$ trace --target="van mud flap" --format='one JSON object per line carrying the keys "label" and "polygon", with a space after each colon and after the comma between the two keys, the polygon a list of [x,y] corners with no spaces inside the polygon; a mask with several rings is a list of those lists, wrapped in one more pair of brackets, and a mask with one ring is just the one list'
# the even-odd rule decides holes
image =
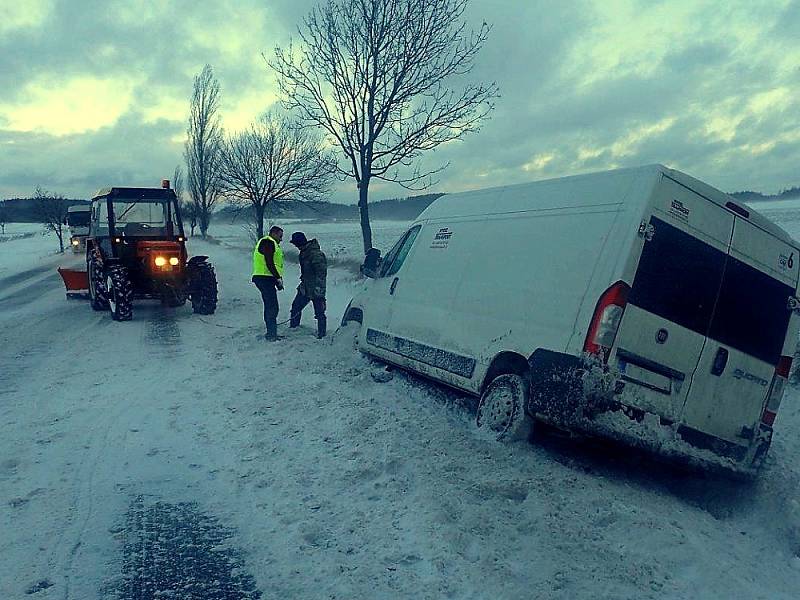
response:
{"label": "van mud flap", "polygon": [[619,408],[619,403],[614,400],[618,386],[617,379],[600,365],[594,365],[582,358],[563,353],[539,349],[529,359],[531,378],[529,412],[555,424],[570,427],[577,426],[598,414]]}

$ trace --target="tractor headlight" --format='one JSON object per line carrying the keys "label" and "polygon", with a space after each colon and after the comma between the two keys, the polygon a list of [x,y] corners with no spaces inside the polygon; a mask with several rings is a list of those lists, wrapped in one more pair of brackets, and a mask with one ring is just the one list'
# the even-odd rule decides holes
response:
{"label": "tractor headlight", "polygon": [[71,242],[73,246],[78,246],[80,242],[79,241],[78,239],[72,239]]}
{"label": "tractor headlight", "polygon": [[167,264],[167,260],[165,257],[161,256],[157,256],[154,260],[154,264],[159,267],[163,267]]}
{"label": "tractor headlight", "polygon": [[173,266],[177,266],[179,263],[179,259],[176,257],[170,257],[169,260],[169,264]]}

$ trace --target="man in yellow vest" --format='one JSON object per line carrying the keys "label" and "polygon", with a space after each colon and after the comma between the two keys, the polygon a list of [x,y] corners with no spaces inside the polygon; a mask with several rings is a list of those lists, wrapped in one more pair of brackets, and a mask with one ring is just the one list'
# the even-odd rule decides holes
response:
{"label": "man in yellow vest", "polygon": [[266,340],[271,341],[276,341],[281,338],[277,335],[277,318],[279,311],[277,291],[284,289],[283,282],[283,253],[280,245],[283,235],[283,230],[279,227],[273,226],[267,235],[258,240],[253,252],[253,270],[252,281],[260,291],[264,306],[264,319],[266,327]]}

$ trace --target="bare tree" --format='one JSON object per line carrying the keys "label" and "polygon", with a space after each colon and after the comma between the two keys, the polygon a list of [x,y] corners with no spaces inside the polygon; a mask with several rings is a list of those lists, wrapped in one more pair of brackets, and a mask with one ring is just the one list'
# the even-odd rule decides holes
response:
{"label": "bare tree", "polygon": [[177,197],[184,227],[188,224],[190,225],[190,235],[194,237],[194,231],[197,223],[195,205],[193,200],[187,200],[184,196],[184,177],[182,168],[178,164],[175,168],[173,175],[173,189]]}
{"label": "bare tree", "polygon": [[66,222],[68,211],[68,202],[61,196],[50,193],[37,186],[32,199],[34,206],[34,213],[38,221],[44,224],[45,229],[55,233],[59,242],[60,252],[64,253],[64,237],[66,230]]}
{"label": "bare tree", "polygon": [[410,189],[421,189],[434,184],[433,177],[448,165],[444,165],[427,172],[421,172],[417,161],[423,153],[478,129],[480,121],[494,108],[493,99],[499,95],[496,84],[467,84],[459,92],[448,87],[447,82],[463,77],[471,71],[476,57],[491,28],[485,23],[476,31],[468,30],[463,18],[469,0],[327,0],[325,4],[314,8],[304,20],[304,27],[299,31],[300,47],[277,48],[270,64],[277,72],[286,108],[299,111],[306,123],[322,127],[347,158],[347,167],[339,170],[341,175],[354,178],[357,183],[364,249],[365,253],[372,245],[368,211],[368,191],[372,178],[397,183]]}
{"label": "bare tree", "polygon": [[183,200],[184,184],[184,178],[183,171],[180,165],[177,165],[174,170],[172,178],[172,188],[175,193],[177,198],[179,202]]}
{"label": "bare tree", "polygon": [[319,200],[327,193],[336,168],[334,158],[323,149],[321,139],[285,116],[271,112],[265,114],[247,130],[230,137],[224,146],[220,177],[222,188],[227,197],[250,210],[258,237],[263,237],[265,211],[271,202],[285,200]]}
{"label": "bare tree", "polygon": [[184,153],[187,166],[187,181],[190,194],[195,207],[196,216],[201,233],[205,237],[208,229],[214,207],[220,197],[219,174],[221,148],[223,133],[218,113],[220,86],[210,65],[205,65],[200,74],[195,77]]}

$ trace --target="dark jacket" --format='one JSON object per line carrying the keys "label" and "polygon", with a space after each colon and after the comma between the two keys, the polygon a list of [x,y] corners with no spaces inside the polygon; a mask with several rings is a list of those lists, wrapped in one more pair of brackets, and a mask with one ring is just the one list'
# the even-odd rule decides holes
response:
{"label": "dark jacket", "polygon": [[311,299],[320,298],[325,298],[326,292],[327,261],[325,255],[321,250],[317,239],[312,239],[300,249],[299,260],[301,272],[301,281],[298,289],[302,294]]}

